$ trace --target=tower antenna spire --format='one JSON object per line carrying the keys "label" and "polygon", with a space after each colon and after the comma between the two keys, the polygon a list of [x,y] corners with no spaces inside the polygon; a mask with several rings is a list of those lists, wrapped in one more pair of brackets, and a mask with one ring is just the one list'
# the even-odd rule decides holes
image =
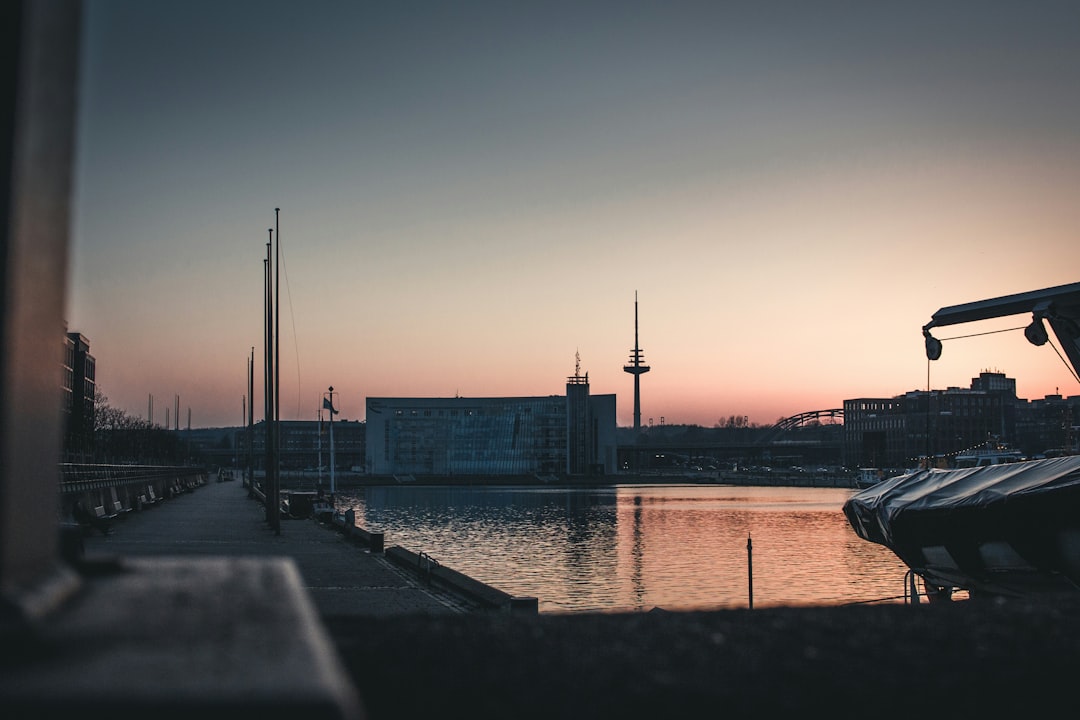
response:
{"label": "tower antenna spire", "polygon": [[638,333],[638,306],[637,291],[635,291],[634,313],[635,343],[630,355],[630,363],[623,367],[624,371],[634,376],[634,432],[640,432],[641,426],[640,393],[640,376],[652,368],[644,364],[643,351],[639,346]]}

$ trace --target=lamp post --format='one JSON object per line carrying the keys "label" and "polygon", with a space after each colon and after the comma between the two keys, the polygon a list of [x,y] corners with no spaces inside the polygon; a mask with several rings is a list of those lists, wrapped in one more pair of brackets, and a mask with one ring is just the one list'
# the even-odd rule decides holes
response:
{"label": "lamp post", "polygon": [[322,434],[323,430],[322,425],[322,415],[323,407],[320,403],[318,411],[318,420],[317,435],[318,447],[317,470],[317,475],[318,479],[317,483],[320,490],[322,489],[322,473],[323,469],[322,462]]}

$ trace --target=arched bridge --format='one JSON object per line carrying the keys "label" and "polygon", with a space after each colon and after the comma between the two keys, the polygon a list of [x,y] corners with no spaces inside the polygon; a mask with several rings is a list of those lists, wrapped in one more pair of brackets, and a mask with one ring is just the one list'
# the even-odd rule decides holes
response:
{"label": "arched bridge", "polygon": [[632,444],[619,444],[620,466],[644,467],[651,463],[671,460],[688,462],[695,457],[758,459],[792,457],[794,462],[834,465],[841,461],[843,408],[831,408],[804,412],[780,420],[773,425],[763,428],[741,428],[686,426],[666,426],[652,427],[637,437]]}
{"label": "arched bridge", "polygon": [[758,444],[767,444],[773,442],[779,438],[786,432],[804,428],[821,423],[823,419],[835,420],[839,419],[842,423],[844,415],[843,408],[834,408],[832,409],[807,411],[780,420],[775,424],[765,430],[757,440]]}

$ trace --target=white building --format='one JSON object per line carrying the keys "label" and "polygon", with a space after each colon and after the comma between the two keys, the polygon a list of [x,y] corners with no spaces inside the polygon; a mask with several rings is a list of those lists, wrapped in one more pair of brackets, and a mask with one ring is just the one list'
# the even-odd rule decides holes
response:
{"label": "white building", "polygon": [[568,396],[489,398],[368,398],[366,408],[366,472],[375,475],[564,475],[578,476],[616,473],[616,395],[589,396],[587,375],[568,378]]}

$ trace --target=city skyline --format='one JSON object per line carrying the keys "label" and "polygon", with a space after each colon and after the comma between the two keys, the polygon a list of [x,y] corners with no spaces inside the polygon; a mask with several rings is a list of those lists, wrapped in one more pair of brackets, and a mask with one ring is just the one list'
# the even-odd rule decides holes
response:
{"label": "city skyline", "polygon": [[[1080,218],[1070,192],[1080,178],[1080,52],[1072,38],[1080,9],[1061,3],[910,3],[891,8],[847,4],[559,3],[512,9],[496,3],[156,3],[91,0],[85,3],[67,326],[89,338],[101,388],[114,406],[145,417],[149,396],[191,412],[193,428],[241,424],[250,352],[262,358],[262,264],[275,207],[281,207],[281,418],[314,419],[328,385],[339,393],[341,418],[363,419],[365,397],[485,397],[562,395],[578,354],[594,394],[616,394],[618,426],[633,426],[633,377],[623,371],[635,347],[634,302],[639,301],[640,347],[652,370],[641,378],[641,423],[712,425],[736,415],[760,424],[860,397],[893,397],[915,389],[963,387],[985,370],[1016,378],[1018,396],[1076,395],[1080,387],[1051,344],[1034,347],[1021,334],[1026,318],[1005,318],[946,333],[943,357],[928,367],[919,330],[939,307],[1077,282]],[[256,377],[256,420],[263,402]]]}

